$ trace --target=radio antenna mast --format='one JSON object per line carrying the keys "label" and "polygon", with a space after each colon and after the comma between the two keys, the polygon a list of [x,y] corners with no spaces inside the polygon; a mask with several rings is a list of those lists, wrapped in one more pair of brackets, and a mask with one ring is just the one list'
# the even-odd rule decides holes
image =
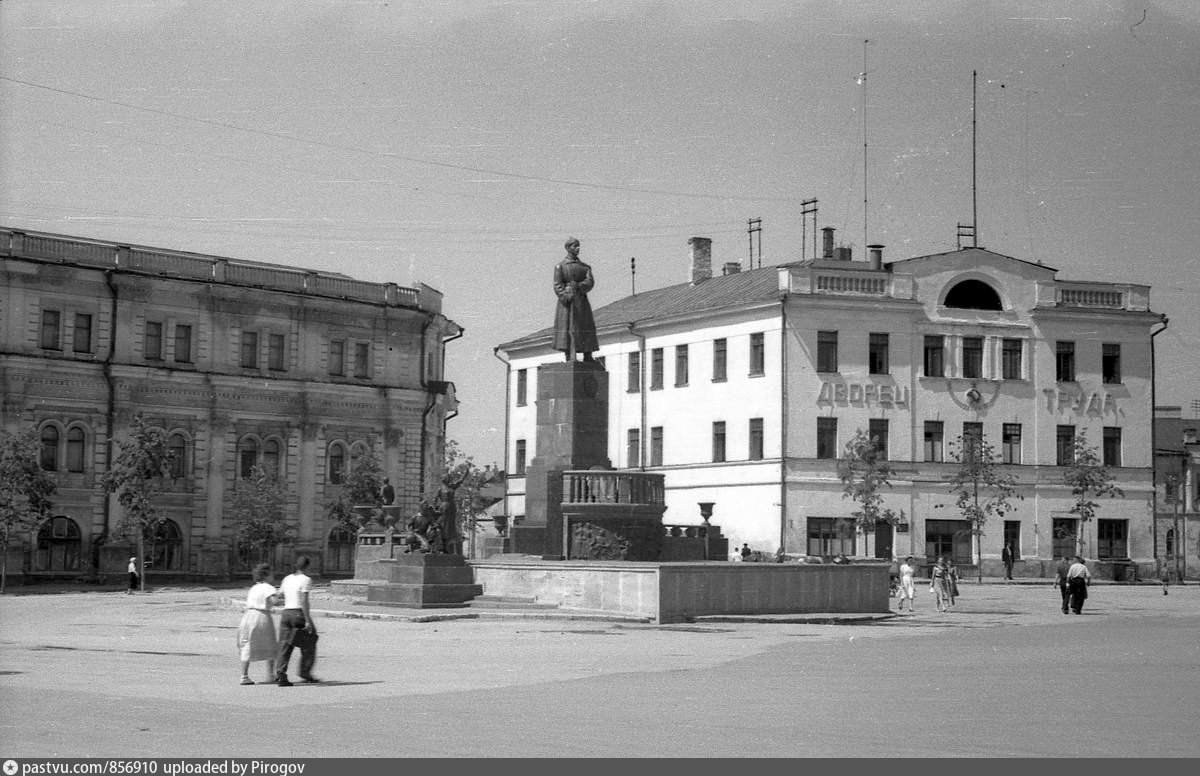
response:
{"label": "radio antenna mast", "polygon": [[867,45],[870,40],[863,39],[863,69],[861,77],[861,83],[863,87],[862,96],[863,138],[863,167],[864,189],[863,205],[864,209],[863,217],[864,227],[864,245],[868,245],[868,204],[867,171],[868,150],[867,135],[867,77],[868,73],[867,60]]}
{"label": "radio antenna mast", "polygon": [[977,100],[977,71],[973,70],[972,75],[972,210],[972,247],[978,247],[977,185],[976,159],[977,153],[977,112],[976,108]]}

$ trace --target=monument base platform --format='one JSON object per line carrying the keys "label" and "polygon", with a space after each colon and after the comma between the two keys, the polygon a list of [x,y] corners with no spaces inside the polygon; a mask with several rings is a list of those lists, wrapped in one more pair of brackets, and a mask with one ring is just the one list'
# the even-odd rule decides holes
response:
{"label": "monument base platform", "polygon": [[410,608],[440,608],[464,606],[483,591],[474,581],[472,569],[461,555],[408,553],[356,563],[355,579],[331,581],[331,589],[337,594],[355,598],[357,604],[385,605]]}
{"label": "monument base platform", "polygon": [[704,562],[556,561],[519,556],[473,561],[474,577],[488,597],[511,597],[564,608],[606,612],[650,619],[659,623],[685,622],[699,616],[837,613],[887,613],[889,609],[889,563],[849,565],[784,563]]}

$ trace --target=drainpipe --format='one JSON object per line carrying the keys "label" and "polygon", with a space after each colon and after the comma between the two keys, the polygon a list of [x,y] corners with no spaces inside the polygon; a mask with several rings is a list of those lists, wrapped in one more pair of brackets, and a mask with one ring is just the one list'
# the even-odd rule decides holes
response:
{"label": "drainpipe", "polygon": [[785,543],[787,519],[787,457],[788,401],[787,336],[787,313],[786,306],[789,296],[787,289],[780,291],[780,331],[781,335],[780,354],[781,423],[780,430],[780,510],[779,547],[786,551]]}
{"label": "drainpipe", "polygon": [[[116,344],[118,301],[118,294],[113,278],[115,270],[104,270],[105,283],[110,293],[110,330],[108,348],[103,364],[103,369],[107,390],[107,399],[105,411],[106,437],[105,468],[111,467],[113,455],[113,437],[115,425],[115,407],[116,393],[112,370]],[[106,493],[102,504],[103,524],[100,534],[92,543],[93,574],[99,577],[100,561],[100,549],[108,539],[111,516],[111,507],[112,495]]]}
{"label": "drainpipe", "polygon": [[430,316],[422,326],[420,339],[421,343],[419,381],[419,385],[427,393],[427,403],[422,413],[421,420],[421,430],[419,460],[419,485],[418,500],[424,497],[426,486],[426,455],[428,443],[428,431],[427,420],[429,415],[436,405],[436,396],[430,392],[427,378],[428,360],[427,333],[433,322],[434,316]]}
{"label": "drainpipe", "polygon": [[[1161,315],[1162,328],[1151,333],[1150,353],[1151,357],[1151,422],[1150,426],[1151,438],[1152,506],[1152,532],[1153,554],[1156,579],[1161,578],[1161,559],[1158,552],[1157,529],[1158,518],[1157,457],[1156,424],[1154,416],[1156,404],[1156,379],[1155,338],[1167,329],[1170,319],[1165,315]],[[1179,537],[1175,536],[1177,545]]]}
{"label": "drainpipe", "polygon": [[647,368],[646,359],[646,338],[644,334],[640,334],[635,331],[636,322],[627,322],[627,326],[630,334],[639,340],[639,383],[640,405],[639,434],[639,470],[646,471],[646,444],[648,415],[647,404],[647,386],[645,377]]}
{"label": "drainpipe", "polygon": [[505,365],[505,407],[504,412],[505,416],[503,450],[503,465],[505,473],[504,506],[504,515],[511,514],[509,507],[509,497],[507,483],[508,477],[515,474],[508,465],[511,419],[510,415],[512,371],[510,362],[500,354],[500,346],[495,346],[492,355]]}

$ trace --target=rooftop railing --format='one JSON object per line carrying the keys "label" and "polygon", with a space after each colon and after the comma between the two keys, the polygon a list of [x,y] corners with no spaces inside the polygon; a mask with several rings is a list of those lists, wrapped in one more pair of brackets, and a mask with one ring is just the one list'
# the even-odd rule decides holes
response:
{"label": "rooftop railing", "polygon": [[563,504],[591,504],[664,505],[665,501],[664,475],[644,472],[601,470],[586,470],[582,471],[567,471],[563,473]]}

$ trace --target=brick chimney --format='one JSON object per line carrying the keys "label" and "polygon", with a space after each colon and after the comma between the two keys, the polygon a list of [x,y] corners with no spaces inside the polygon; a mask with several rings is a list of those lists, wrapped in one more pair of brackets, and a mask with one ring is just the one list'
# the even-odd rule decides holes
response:
{"label": "brick chimney", "polygon": [[867,246],[869,253],[869,258],[870,268],[874,270],[882,269],[882,251],[885,246],[881,244],[873,244]]}
{"label": "brick chimney", "polygon": [[712,278],[711,238],[693,237],[687,241],[690,247],[691,267],[691,283],[694,285]]}
{"label": "brick chimney", "polygon": [[834,259],[834,227],[823,227],[821,231],[823,232],[823,247],[822,258],[827,259]]}

